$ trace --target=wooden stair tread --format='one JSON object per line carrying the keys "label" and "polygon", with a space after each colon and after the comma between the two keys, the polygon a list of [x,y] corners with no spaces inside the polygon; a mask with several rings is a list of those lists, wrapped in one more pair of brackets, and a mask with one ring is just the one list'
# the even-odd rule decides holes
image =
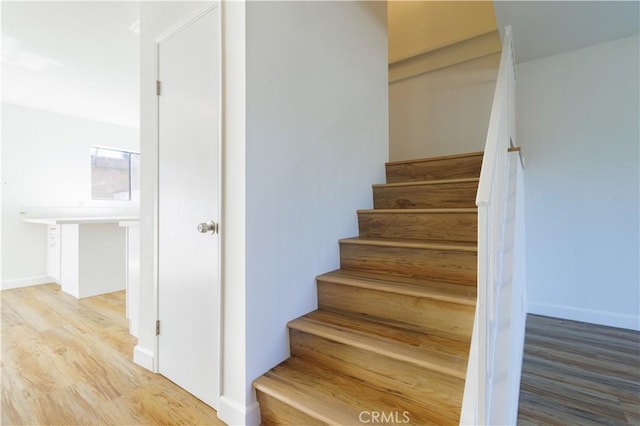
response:
{"label": "wooden stair tread", "polygon": [[363,209],[357,210],[357,213],[372,214],[421,214],[421,213],[428,214],[436,214],[440,213],[444,214],[449,213],[477,213],[479,209],[475,208],[416,208],[414,209],[408,208],[404,209]]}
{"label": "wooden stair tread", "polygon": [[446,409],[439,412],[418,405],[404,397],[371,387],[357,380],[293,356],[253,382],[255,389],[283,400],[304,413],[329,425],[350,425],[361,424],[359,416],[364,411],[398,412],[402,422],[402,412],[407,411],[411,420],[406,424],[457,424],[458,419],[451,419]]}
{"label": "wooden stair tread", "polygon": [[441,156],[423,158],[419,159],[404,160],[392,161],[384,164],[388,166],[415,163],[425,162],[447,160],[461,158],[479,156],[483,156],[484,152],[480,151],[481,152],[474,152],[458,154]]}
{"label": "wooden stair tread", "polygon": [[406,362],[424,368],[440,372],[461,379],[465,378],[468,359],[469,341],[458,341],[448,336],[442,336],[435,332],[429,333],[410,330],[404,328],[356,317],[325,311],[315,311],[288,323],[289,328],[319,336],[323,338]]}
{"label": "wooden stair tread", "polygon": [[477,297],[476,288],[471,286],[426,279],[419,279],[387,275],[340,269],[320,275],[316,278],[321,281],[364,288],[379,291],[432,299],[453,303],[475,306]]}
{"label": "wooden stair tread", "polygon": [[[458,425],[460,418],[477,296],[477,209],[475,205],[483,152],[460,154],[385,163],[386,183],[373,185],[373,209],[357,210],[359,237],[340,239],[340,269],[317,276],[318,310],[288,322],[291,357],[253,382],[265,424],[352,425],[363,423],[362,412],[393,413],[400,414],[400,419],[383,419],[382,423]],[[409,413],[408,422],[402,414]]]}
{"label": "wooden stair tread", "polygon": [[400,187],[415,186],[430,185],[451,184],[464,183],[475,182],[479,182],[479,178],[461,178],[459,179],[428,180],[420,181],[401,182],[380,184],[373,184],[372,187],[375,188],[389,188]]}
{"label": "wooden stair tread", "polygon": [[[339,426],[352,423],[357,413],[352,408],[345,404],[328,397],[322,397],[306,389],[302,389],[283,378],[282,370],[288,366],[293,358],[291,358],[253,382],[253,387],[258,391],[263,392],[279,400],[311,417],[329,425]],[[327,416],[330,412],[331,416]]]}
{"label": "wooden stair tread", "polygon": [[424,240],[402,239],[376,238],[352,237],[339,240],[340,244],[348,244],[391,247],[412,248],[420,249],[420,248],[436,250],[453,251],[477,252],[477,243],[434,241]]}

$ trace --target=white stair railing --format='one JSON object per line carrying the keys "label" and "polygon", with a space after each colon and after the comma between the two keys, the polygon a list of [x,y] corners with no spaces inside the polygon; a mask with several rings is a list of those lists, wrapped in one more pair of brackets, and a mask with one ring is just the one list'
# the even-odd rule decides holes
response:
{"label": "white stair railing", "polygon": [[524,335],[525,319],[524,240],[523,163],[519,148],[514,148],[515,136],[515,68],[511,26],[505,28],[500,64],[491,113],[476,202],[478,210],[478,295],[475,319],[460,424],[487,425],[516,424]]}

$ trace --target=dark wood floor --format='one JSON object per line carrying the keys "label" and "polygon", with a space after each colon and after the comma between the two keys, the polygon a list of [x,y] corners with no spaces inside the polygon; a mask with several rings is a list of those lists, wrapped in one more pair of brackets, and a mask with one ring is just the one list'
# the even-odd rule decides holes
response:
{"label": "dark wood floor", "polygon": [[640,425],[640,332],[539,316],[529,315],[527,319],[526,335],[518,420],[520,425]]}
{"label": "dark wood floor", "polygon": [[125,313],[125,293],[119,292],[79,300],[60,291],[60,285],[50,284],[19,289],[1,291],[1,321],[1,425],[146,425],[189,424],[222,425],[214,410],[162,376],[150,372],[132,362],[132,349],[137,340],[128,334]]}

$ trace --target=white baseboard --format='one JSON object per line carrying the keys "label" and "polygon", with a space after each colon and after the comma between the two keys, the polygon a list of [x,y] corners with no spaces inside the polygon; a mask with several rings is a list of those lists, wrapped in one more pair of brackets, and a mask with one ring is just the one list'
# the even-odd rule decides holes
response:
{"label": "white baseboard", "polygon": [[153,351],[142,347],[139,344],[134,347],[133,359],[134,363],[143,367],[151,371],[154,371],[154,355]]}
{"label": "white baseboard", "polygon": [[223,395],[219,401],[218,418],[228,425],[233,426],[238,425],[255,426],[259,426],[261,422],[259,407],[256,401],[246,407]]}
{"label": "white baseboard", "polygon": [[44,284],[53,283],[56,281],[49,276],[43,275],[44,276],[39,276],[20,279],[2,281],[0,289],[2,290],[6,290],[25,287]]}
{"label": "white baseboard", "polygon": [[528,306],[528,313],[590,323],[621,328],[640,331],[640,317],[632,315],[615,313],[616,312],[601,311],[572,307],[571,306],[537,303],[529,301]]}

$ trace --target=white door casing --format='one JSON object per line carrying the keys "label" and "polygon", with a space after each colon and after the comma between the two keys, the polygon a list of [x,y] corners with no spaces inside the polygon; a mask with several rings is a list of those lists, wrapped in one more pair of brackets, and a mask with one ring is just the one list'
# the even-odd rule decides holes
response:
{"label": "white door casing", "polygon": [[159,40],[157,48],[160,91],[158,98],[158,304],[159,334],[157,343],[158,371],[212,407],[217,408],[220,391],[220,235],[198,232],[198,224],[209,221],[220,222],[220,157],[220,72],[220,7],[216,4]]}

